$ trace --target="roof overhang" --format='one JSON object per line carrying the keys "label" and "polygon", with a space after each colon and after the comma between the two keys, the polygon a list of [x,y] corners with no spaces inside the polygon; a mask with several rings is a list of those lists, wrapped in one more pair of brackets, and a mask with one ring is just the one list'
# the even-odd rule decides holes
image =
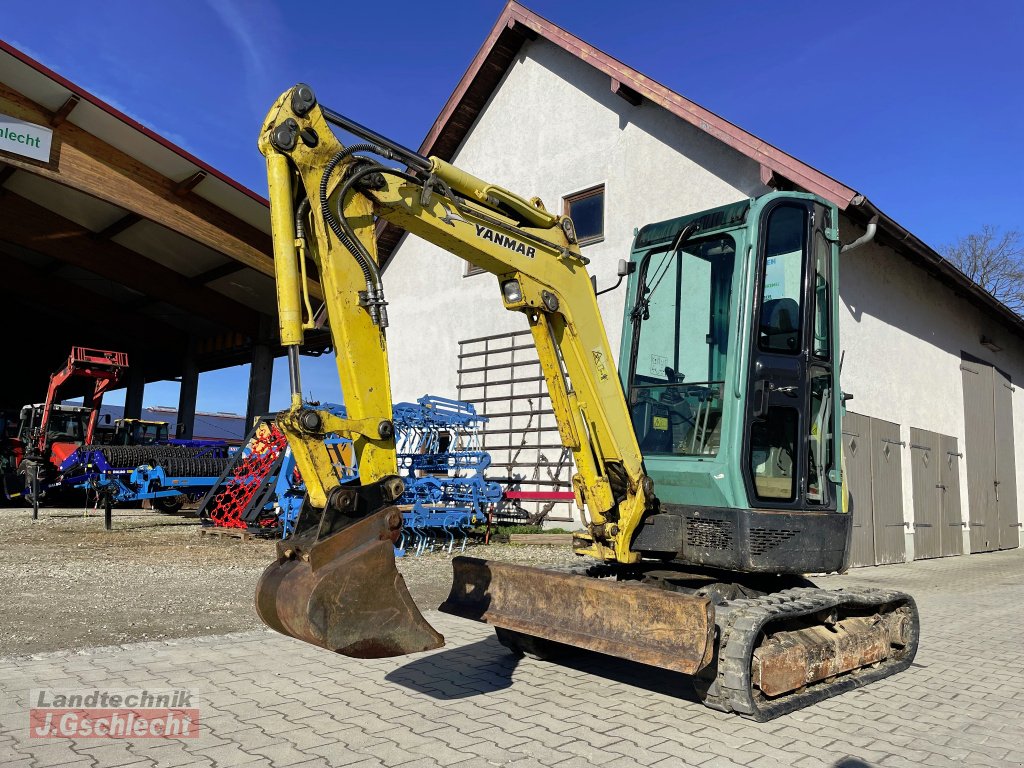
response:
{"label": "roof overhang", "polygon": [[[265,199],[121,111],[8,44],[0,40],[0,113],[52,130],[52,150],[40,159],[0,150],[0,253],[8,286],[4,303],[7,326],[28,343],[18,345],[26,381],[4,383],[5,394],[22,385],[26,395],[42,386],[73,344],[127,351],[149,381],[179,376],[185,356],[193,355],[200,371],[251,361],[253,343],[276,345],[276,297],[268,204]],[[323,296],[318,284],[310,281],[311,296]],[[322,348],[322,333],[312,343]]]}

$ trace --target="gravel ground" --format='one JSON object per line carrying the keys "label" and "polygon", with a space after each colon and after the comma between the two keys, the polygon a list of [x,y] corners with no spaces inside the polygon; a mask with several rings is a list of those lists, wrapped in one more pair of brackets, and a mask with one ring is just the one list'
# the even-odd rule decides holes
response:
{"label": "gravel ground", "polygon": [[[201,536],[197,518],[130,509],[114,509],[114,531],[103,530],[102,513],[68,509],[40,509],[40,520],[32,521],[30,509],[4,508],[0,512],[8,555],[0,561],[0,582],[5,586],[6,598],[0,602],[0,655],[35,653],[150,640],[219,634],[262,627],[253,607],[254,592],[260,574],[273,557],[274,542]],[[408,556],[397,561],[417,605],[434,609],[447,596],[452,577],[447,554],[429,553],[421,557]],[[578,562],[566,546],[492,544],[468,547],[465,554],[532,565],[564,565]]]}

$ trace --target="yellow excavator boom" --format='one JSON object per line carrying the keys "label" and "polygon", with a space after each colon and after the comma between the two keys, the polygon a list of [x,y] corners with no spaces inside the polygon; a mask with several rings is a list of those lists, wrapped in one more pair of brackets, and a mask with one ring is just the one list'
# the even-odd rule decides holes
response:
{"label": "yellow excavator boom", "polygon": [[326,116],[305,85],[282,94],[267,117],[259,143],[268,165],[281,337],[294,367],[309,319],[302,272],[305,254],[311,256],[319,273],[349,419],[304,407],[299,390],[293,386],[291,410],[280,421],[293,446],[313,507],[322,508],[338,482],[325,449],[315,439],[325,428],[354,439],[362,483],[370,484],[397,476],[386,338],[387,314],[380,281],[374,233],[377,219],[386,220],[497,276],[503,306],[526,316],[549,389],[562,443],[571,450],[577,471],[573,479],[577,505],[590,514],[589,538],[579,553],[624,563],[638,560],[629,543],[644,512],[654,504],[652,485],[646,475],[594,291],[569,218],[548,212],[539,199],[527,200],[479,179],[437,158],[402,157],[388,146],[375,147],[401,161],[420,159],[416,174],[365,161],[356,151],[374,151],[366,145],[344,148],[335,138]]}

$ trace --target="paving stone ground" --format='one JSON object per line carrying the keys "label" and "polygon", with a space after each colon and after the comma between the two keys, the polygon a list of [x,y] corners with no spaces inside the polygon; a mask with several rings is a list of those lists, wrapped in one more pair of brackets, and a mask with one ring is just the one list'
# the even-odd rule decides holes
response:
{"label": "paving stone ground", "polygon": [[[821,585],[883,585],[906,590],[916,597],[922,614],[922,642],[915,665],[907,672],[762,725],[705,709],[691,697],[684,677],[590,654],[560,665],[510,657],[488,627],[433,612],[425,615],[448,638],[445,649],[403,658],[361,661],[338,656],[263,630],[217,636],[0,659],[0,765],[10,768],[46,766],[272,766],[344,766],[348,768],[488,768],[684,766],[762,766],[860,768],[867,766],[1003,766],[1024,764],[1024,607],[1024,551],[1013,551],[854,571],[851,575],[820,580]],[[94,688],[190,688],[201,711],[199,739],[75,740],[29,738],[27,696],[31,688]]]}

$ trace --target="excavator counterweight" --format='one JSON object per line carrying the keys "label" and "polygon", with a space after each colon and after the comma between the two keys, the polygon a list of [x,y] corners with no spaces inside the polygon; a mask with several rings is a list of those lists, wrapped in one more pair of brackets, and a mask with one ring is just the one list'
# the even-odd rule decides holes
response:
{"label": "excavator counterweight", "polygon": [[[423,619],[395,565],[393,549],[403,522],[396,503],[405,488],[397,470],[386,335],[388,313],[374,233],[377,221],[391,222],[497,277],[497,293],[506,310],[520,313],[531,331],[560,435],[576,467],[572,482],[582,526],[572,539],[582,567],[560,572],[465,557],[453,559],[454,583],[441,611],[494,625],[499,641],[515,653],[549,657],[579,648],[689,674],[708,707],[765,720],[905,669],[916,655],[920,622],[912,597],[892,590],[818,590],[800,574],[844,571],[852,531],[841,465],[842,395],[838,367],[838,213],[834,205],[809,193],[779,192],[641,228],[619,275],[629,276],[618,370],[571,220],[433,157],[423,157],[318,104],[311,88],[301,84],[281,95],[268,114],[258,143],[267,160],[281,339],[288,352],[292,402],[278,417],[308,491],[296,528],[259,581],[258,613],[273,629],[333,651],[364,659],[440,648],[444,639]],[[307,255],[318,270],[347,412],[344,418],[302,398],[298,355],[305,331],[316,326],[306,282]],[[351,438],[360,472],[357,482],[341,478],[323,441],[328,434]],[[357,135],[363,143],[342,147],[330,125]]]}

